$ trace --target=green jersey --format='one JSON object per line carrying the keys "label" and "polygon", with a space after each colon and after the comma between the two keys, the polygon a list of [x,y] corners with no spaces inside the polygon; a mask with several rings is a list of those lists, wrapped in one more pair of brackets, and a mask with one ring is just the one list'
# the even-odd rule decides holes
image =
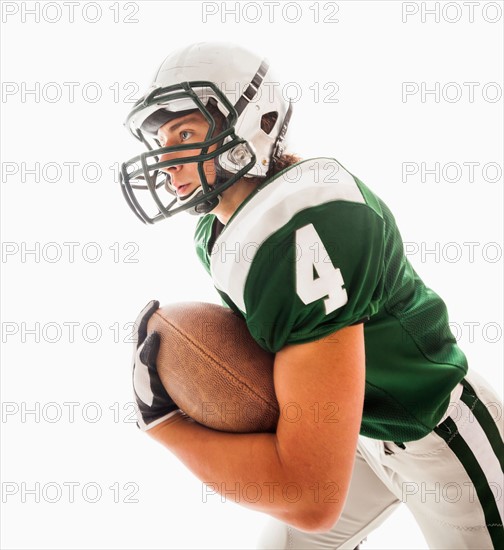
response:
{"label": "green jersey", "polygon": [[295,164],[261,185],[240,206],[224,227],[211,213],[200,219],[196,229],[195,240],[197,252],[225,303],[244,317],[252,337],[266,350],[276,352],[286,345],[314,341],[352,324],[364,323],[366,365],[365,398],[361,433],[369,437],[391,441],[411,441],[423,437],[437,425],[447,408],[451,391],[467,372],[467,362],[449,328],[446,306],[438,295],[425,286],[405,256],[401,237],[392,214],[385,204],[360,181],[332,158],[314,158]]}

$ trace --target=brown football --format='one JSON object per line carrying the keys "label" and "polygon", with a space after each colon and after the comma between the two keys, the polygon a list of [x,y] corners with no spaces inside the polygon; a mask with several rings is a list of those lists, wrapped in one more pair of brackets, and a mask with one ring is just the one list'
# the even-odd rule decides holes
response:
{"label": "brown football", "polygon": [[159,332],[161,341],[157,361],[157,367],[161,380],[171,397],[184,412],[199,423],[217,430],[242,433],[275,431],[279,415],[279,410],[273,383],[273,367],[274,355],[263,350],[252,338],[244,321],[225,307],[209,303],[188,302],[172,304],[159,308],[151,317],[148,324],[148,332]]}

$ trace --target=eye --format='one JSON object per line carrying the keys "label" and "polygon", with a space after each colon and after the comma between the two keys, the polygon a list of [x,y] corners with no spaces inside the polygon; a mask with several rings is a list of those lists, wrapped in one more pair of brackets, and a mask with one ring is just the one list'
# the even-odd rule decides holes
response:
{"label": "eye", "polygon": [[193,134],[194,133],[186,130],[184,130],[180,132],[180,137],[182,141],[185,141],[190,138]]}

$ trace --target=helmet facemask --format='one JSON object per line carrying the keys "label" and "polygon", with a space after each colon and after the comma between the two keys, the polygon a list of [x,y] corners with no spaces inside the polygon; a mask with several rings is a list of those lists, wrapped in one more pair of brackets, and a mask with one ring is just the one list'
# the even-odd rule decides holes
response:
{"label": "helmet facemask", "polygon": [[[120,177],[122,191],[130,207],[142,222],[151,224],[183,211],[199,215],[210,212],[218,205],[221,193],[247,174],[256,162],[255,152],[246,140],[238,137],[235,132],[235,125],[238,118],[237,111],[222,92],[210,81],[196,81],[183,83],[154,90],[135,105],[126,122],[134,136],[144,144],[149,150],[121,164]],[[173,114],[170,118],[175,118],[193,110],[198,110],[210,124],[204,141],[165,147],[161,147],[157,139],[131,122],[139,112],[144,110],[152,114],[159,110],[165,110]],[[188,196],[177,197],[174,189],[170,184],[170,175],[162,170],[171,166],[196,163],[201,185]],[[206,161],[213,161],[216,175],[213,182],[209,183],[204,167]],[[230,172],[222,167],[219,158],[225,153],[227,163],[232,162],[237,171]],[[195,151],[195,155],[179,157],[175,154],[187,150]],[[159,159],[166,154],[173,157],[162,161]],[[215,151],[208,150],[216,144]]]}

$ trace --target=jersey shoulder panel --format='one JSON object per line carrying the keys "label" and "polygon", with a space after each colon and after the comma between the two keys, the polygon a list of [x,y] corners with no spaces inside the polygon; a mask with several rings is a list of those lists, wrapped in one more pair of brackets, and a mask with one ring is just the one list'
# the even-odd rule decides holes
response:
{"label": "jersey shoulder panel", "polygon": [[352,175],[333,159],[319,158],[301,162],[282,172],[259,188],[241,206],[227,225],[217,243],[217,252],[211,256],[211,272],[216,286],[230,295],[240,309],[245,312],[243,290],[248,273],[257,249],[273,234],[290,221],[293,216],[302,210],[336,200],[365,203],[364,198]]}
{"label": "jersey shoulder panel", "polygon": [[333,159],[317,158],[297,165],[260,189],[241,210],[218,240],[219,250],[211,259],[212,276],[217,287],[229,296],[246,317],[250,332],[263,347],[274,352],[289,343],[308,341],[319,338],[371,315],[376,308],[383,261],[383,222],[379,211],[369,206],[354,177]]}

